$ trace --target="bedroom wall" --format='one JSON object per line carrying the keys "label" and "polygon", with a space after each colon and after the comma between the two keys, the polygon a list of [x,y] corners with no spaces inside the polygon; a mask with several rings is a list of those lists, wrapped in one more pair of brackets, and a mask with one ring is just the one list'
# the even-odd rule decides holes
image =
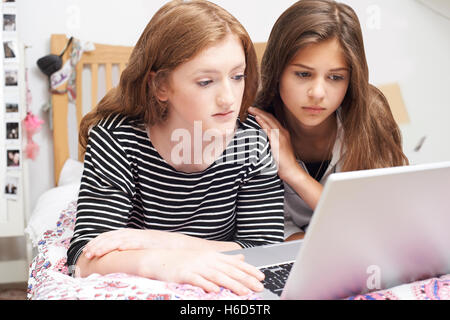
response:
{"label": "bedroom wall", "polygon": [[[371,82],[377,85],[392,82],[399,82],[410,119],[410,123],[401,126],[404,140],[404,150],[413,163],[420,163],[450,160],[450,62],[448,58],[450,51],[450,20],[432,11],[416,0],[342,0],[354,8],[361,20],[370,70]],[[49,41],[51,33],[65,33],[81,39],[102,43],[125,45],[133,45],[151,16],[166,1],[158,0],[130,0],[126,1],[112,0],[17,0],[18,14],[17,28],[22,41],[32,47],[27,50],[26,60],[29,67],[30,88],[33,96],[32,111],[44,118],[48,116],[41,110],[42,105],[48,101],[47,81],[36,66],[36,60],[49,53]],[[254,41],[266,41],[272,26],[278,16],[295,1],[291,0],[272,1],[268,0],[215,0],[215,2],[233,13],[246,27]],[[40,153],[36,161],[30,163],[30,208],[33,208],[41,194],[53,186],[53,148],[51,131],[47,125],[35,136],[35,140],[40,146]],[[419,153],[412,151],[423,136],[428,137]]]}

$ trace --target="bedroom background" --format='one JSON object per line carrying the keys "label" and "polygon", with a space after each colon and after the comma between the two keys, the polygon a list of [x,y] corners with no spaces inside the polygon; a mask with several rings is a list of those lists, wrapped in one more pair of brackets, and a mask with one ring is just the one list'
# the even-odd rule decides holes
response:
{"label": "bedroom background", "polygon": [[[401,125],[405,152],[413,164],[450,160],[450,90],[450,62],[448,58],[450,51],[450,3],[446,0],[399,0],[395,1],[381,0],[340,0],[354,8],[360,19],[363,30],[371,83],[378,85],[395,83],[399,85],[408,118]],[[42,194],[54,186],[53,167],[53,142],[47,114],[41,107],[49,100],[48,79],[36,66],[36,61],[50,52],[50,34],[62,33],[85,41],[132,46],[150,18],[165,1],[161,0],[132,0],[126,1],[98,0],[94,1],[78,0],[16,0],[17,12],[17,32],[22,43],[28,46],[24,60],[29,69],[28,76],[32,99],[31,110],[47,122],[34,139],[41,149],[35,161],[27,160],[29,192],[27,207],[30,214]],[[295,1],[291,0],[280,0],[275,2],[267,0],[212,0],[236,16],[246,28],[255,42],[265,42],[277,17]],[[26,237],[15,238],[0,238],[0,261],[26,256]]]}

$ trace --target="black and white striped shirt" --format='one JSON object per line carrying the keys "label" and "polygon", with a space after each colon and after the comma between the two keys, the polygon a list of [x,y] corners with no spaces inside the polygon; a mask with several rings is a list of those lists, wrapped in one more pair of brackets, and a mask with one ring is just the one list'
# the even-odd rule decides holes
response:
{"label": "black and white striped shirt", "polygon": [[284,232],[283,211],[283,185],[278,176],[267,137],[251,115],[245,122],[238,121],[239,126],[234,137],[222,154],[211,166],[202,172],[186,173],[177,171],[164,160],[153,146],[145,128],[139,121],[118,115],[108,117],[91,129],[85,157],[84,166],[77,206],[77,215],[74,233],[68,252],[68,266],[74,265],[86,244],[101,233],[122,228],[153,229],[180,233],[210,240],[233,241],[244,247],[274,243],[283,241]]}

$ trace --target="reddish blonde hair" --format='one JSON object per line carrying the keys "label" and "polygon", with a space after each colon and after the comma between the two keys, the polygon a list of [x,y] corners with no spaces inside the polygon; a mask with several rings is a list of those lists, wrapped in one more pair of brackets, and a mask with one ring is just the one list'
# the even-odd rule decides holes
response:
{"label": "reddish blonde hair", "polygon": [[[167,116],[167,103],[158,100],[156,94],[159,86],[177,66],[189,60],[204,49],[222,40],[231,33],[241,39],[246,58],[245,87],[240,113],[240,119],[245,121],[248,107],[253,103],[258,88],[259,80],[256,53],[252,42],[248,34],[240,22],[224,9],[210,2],[198,0],[188,1],[175,0],[168,3],[159,9],[149,22],[139,39],[130,57],[128,65],[121,75],[119,86],[107,93],[94,110],[87,114],[82,120],[80,127],[79,140],[82,147],[86,148],[90,128],[96,124],[102,119],[112,114],[120,114],[141,120],[145,124],[152,125],[164,121]],[[155,72],[155,77],[150,77],[150,72]]]}

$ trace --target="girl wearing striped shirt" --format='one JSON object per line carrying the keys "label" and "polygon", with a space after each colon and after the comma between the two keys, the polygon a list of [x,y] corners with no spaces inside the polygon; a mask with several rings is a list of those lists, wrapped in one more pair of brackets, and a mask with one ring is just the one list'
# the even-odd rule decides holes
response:
{"label": "girl wearing striped shirt", "polygon": [[255,50],[247,32],[236,19],[220,7],[206,1],[172,1],[161,8],[150,21],[139,40],[121,77],[119,87],[109,92],[94,111],[85,116],[80,126],[80,141],[85,150],[84,170],[78,199],[76,224],[68,255],[68,263],[76,275],[85,276],[94,273],[124,272],[154,279],[196,285],[208,292],[217,292],[222,286],[239,294],[262,290],[263,273],[245,262],[242,255],[228,255],[220,252],[283,241],[283,185],[278,176],[267,138],[253,117],[246,115],[247,107],[253,102],[258,86],[258,74]]}

